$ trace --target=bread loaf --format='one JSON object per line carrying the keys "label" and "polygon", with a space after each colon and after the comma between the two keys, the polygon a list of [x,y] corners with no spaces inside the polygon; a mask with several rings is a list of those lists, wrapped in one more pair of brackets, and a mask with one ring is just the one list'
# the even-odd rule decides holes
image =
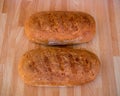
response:
{"label": "bread loaf", "polygon": [[99,71],[100,67],[100,63],[98,58],[95,54],[84,49],[80,49],[62,48],[57,48],[47,47],[45,48],[40,48],[31,50],[25,53],[22,57],[19,64],[18,69],[20,75],[24,82],[29,85],[36,86],[46,85],[55,86],[68,86],[72,85],[72,86],[76,85],[80,85],[91,81],[95,79]]}
{"label": "bread loaf", "polygon": [[29,39],[30,40],[37,43],[41,44],[52,45],[60,45],[77,44],[82,43],[90,41],[94,37],[95,33],[95,22],[94,18],[90,15],[86,13],[80,12],[56,11],[52,12],[50,11],[48,12],[41,12],[33,14],[30,18],[26,20],[25,27],[25,33]]}

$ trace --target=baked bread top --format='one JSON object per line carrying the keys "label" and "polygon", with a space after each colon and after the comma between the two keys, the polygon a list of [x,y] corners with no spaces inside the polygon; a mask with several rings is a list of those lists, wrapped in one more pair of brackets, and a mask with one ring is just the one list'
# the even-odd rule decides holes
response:
{"label": "baked bread top", "polygon": [[100,67],[100,62],[97,56],[93,53],[84,49],[78,49],[64,48],[49,47],[45,48],[40,48],[31,50],[25,53],[22,57],[19,64],[18,69],[20,75],[26,84],[34,86],[48,85],[55,86],[61,86],[80,85],[91,81],[95,79],[99,71]]}
{"label": "baked bread top", "polygon": [[77,44],[87,42],[88,42],[93,39],[93,38],[95,34],[95,22],[94,18],[90,15],[86,13],[81,12],[77,12],[61,11],[56,11],[50,12],[52,11],[47,11],[45,12],[39,12],[32,15],[26,20],[25,27],[25,32],[28,38],[32,41],[40,44],[53,45],[60,45]]}

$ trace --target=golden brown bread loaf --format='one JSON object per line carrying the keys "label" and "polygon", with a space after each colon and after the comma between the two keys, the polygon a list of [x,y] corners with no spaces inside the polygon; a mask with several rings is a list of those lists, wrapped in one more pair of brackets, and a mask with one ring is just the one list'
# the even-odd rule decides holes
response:
{"label": "golden brown bread loaf", "polygon": [[91,41],[95,34],[95,21],[93,17],[88,14],[81,12],[71,12],[65,11],[67,12],[61,11],[56,11],[52,12],[48,11],[50,12],[41,12],[34,14],[26,21],[25,26],[25,32],[28,38],[32,41],[40,44],[53,45],[58,45],[73,44],[77,44],[86,42]]}
{"label": "golden brown bread loaf", "polygon": [[68,86],[72,85],[72,86],[76,85],[80,85],[91,81],[95,79],[99,71],[100,67],[100,62],[98,58],[95,54],[84,49],[80,49],[62,48],[56,48],[48,47],[46,48],[40,48],[31,50],[25,53],[21,59],[19,64],[18,69],[20,75],[25,83],[29,85],[36,86],[46,85],[57,86]]}

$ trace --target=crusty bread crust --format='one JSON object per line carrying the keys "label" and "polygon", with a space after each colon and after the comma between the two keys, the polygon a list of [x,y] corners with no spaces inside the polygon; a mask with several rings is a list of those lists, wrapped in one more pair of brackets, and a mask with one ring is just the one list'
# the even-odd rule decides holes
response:
{"label": "crusty bread crust", "polygon": [[95,22],[94,18],[90,15],[86,13],[81,12],[77,12],[61,11],[52,11],[54,12],[49,11],[47,12],[41,12],[33,14],[27,21],[26,19],[25,28],[25,32],[28,38],[32,41],[40,44],[53,45],[60,45],[73,44],[77,44],[86,42],[91,41],[95,34]]}
{"label": "crusty bread crust", "polygon": [[21,77],[26,84],[34,86],[41,86],[45,85],[58,86],[71,86],[80,85],[91,81],[95,79],[99,71],[100,67],[100,62],[97,56],[93,53],[84,49],[78,49],[64,48],[60,48],[49,47],[45,48],[40,48],[31,50],[25,53],[22,57],[18,66],[18,70]]}

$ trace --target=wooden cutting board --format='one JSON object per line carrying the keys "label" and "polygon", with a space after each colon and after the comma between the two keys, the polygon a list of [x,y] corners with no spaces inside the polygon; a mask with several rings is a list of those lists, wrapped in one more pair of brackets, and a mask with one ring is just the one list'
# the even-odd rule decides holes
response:
{"label": "wooden cutting board", "polygon": [[[120,96],[120,0],[0,0],[0,96]],[[92,82],[81,86],[69,87],[33,87],[25,85],[18,75],[17,67],[18,65],[18,61],[20,57],[25,52],[36,47],[39,47],[39,45],[36,45],[28,41],[28,40],[24,34],[24,23],[26,19],[27,18],[33,13],[40,11],[50,11],[48,10],[55,11],[53,10],[74,11],[81,11],[86,12],[90,14],[95,18],[96,24],[96,34],[94,38],[91,42],[74,46],[70,46],[68,47],[78,48],[83,47],[97,54],[100,59],[101,63],[101,69],[99,74],[97,78]]]}

